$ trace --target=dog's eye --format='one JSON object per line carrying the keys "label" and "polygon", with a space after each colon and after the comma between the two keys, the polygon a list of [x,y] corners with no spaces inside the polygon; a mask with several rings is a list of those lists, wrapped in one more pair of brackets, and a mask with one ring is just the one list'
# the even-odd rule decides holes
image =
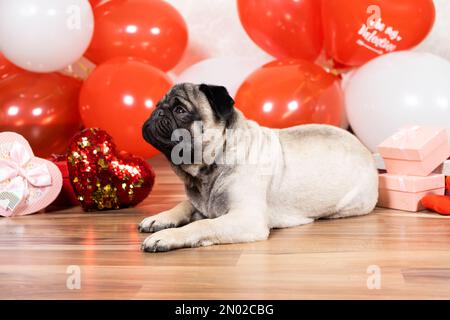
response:
{"label": "dog's eye", "polygon": [[173,113],[182,114],[187,112],[185,108],[181,106],[176,106],[173,111],[175,112]]}

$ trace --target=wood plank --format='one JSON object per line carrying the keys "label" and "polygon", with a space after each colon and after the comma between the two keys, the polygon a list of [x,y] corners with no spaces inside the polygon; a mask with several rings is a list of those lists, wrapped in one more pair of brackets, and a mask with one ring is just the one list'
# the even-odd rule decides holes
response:
{"label": "wood plank", "polygon": [[[161,156],[151,160],[158,175],[153,193],[139,207],[110,212],[85,213],[78,207],[30,216],[0,220],[0,299],[183,299],[319,299],[323,298],[340,299],[383,299],[450,299],[450,218],[425,212],[416,214],[378,208],[368,216],[345,219],[319,221],[306,226],[272,231],[269,241],[180,250],[161,254],[145,254],[139,251],[140,244],[147,235],[136,232],[137,223],[147,216],[169,208],[185,198],[182,185]],[[67,269],[71,264],[81,268],[81,290],[67,290]],[[367,268],[372,265],[379,266],[381,273],[381,289],[367,289]]]}

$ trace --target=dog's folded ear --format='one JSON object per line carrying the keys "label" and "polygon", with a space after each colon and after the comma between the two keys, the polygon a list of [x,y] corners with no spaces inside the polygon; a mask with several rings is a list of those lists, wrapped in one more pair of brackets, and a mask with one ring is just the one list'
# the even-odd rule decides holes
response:
{"label": "dog's folded ear", "polygon": [[221,120],[227,121],[233,113],[234,101],[230,95],[225,87],[221,86],[201,84],[199,88],[201,92],[203,92],[207,98],[216,116]]}

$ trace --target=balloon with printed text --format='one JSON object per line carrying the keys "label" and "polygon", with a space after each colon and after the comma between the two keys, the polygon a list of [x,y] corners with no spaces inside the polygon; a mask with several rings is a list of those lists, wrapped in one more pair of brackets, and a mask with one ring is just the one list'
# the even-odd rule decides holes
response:
{"label": "balloon with printed text", "polygon": [[322,0],[322,17],[324,32],[326,56],[335,62],[335,65],[353,67],[359,66],[378,56],[396,51],[409,49],[417,45],[425,38],[432,28],[435,17],[435,8],[432,0],[345,0]]}

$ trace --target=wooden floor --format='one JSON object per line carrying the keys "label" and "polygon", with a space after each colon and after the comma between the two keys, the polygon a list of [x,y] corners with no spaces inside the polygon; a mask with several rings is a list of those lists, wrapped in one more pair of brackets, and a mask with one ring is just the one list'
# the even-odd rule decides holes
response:
{"label": "wooden floor", "polygon": [[[142,218],[168,208],[184,198],[182,186],[160,158],[152,160],[157,174],[157,183],[150,197],[137,208],[105,213],[83,213],[79,208],[10,219],[0,219],[0,299],[239,299],[381,299],[450,298],[450,219],[429,213],[416,214],[380,209],[367,216],[347,219],[323,221],[301,227],[272,231],[269,241],[180,250],[166,253],[146,254],[139,251],[140,242],[147,236],[137,232],[136,227]],[[81,289],[69,290],[66,286],[68,266],[79,266],[81,273]],[[368,268],[380,268],[381,289],[367,288]]]}

